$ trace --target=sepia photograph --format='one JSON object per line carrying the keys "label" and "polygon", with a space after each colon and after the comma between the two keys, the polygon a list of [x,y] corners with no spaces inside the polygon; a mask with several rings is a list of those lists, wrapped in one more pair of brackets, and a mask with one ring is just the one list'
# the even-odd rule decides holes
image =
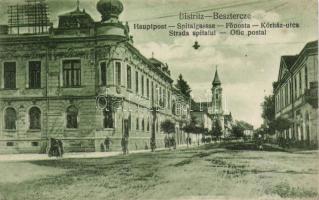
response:
{"label": "sepia photograph", "polygon": [[0,200],[319,200],[318,96],[318,0],[312,0],[77,0],[0,0]]}

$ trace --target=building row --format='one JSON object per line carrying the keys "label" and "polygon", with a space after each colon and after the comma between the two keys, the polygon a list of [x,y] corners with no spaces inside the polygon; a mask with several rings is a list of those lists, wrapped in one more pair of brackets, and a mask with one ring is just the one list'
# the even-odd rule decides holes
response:
{"label": "building row", "polygon": [[277,137],[294,140],[300,143],[313,146],[318,145],[318,41],[313,41],[306,44],[299,54],[295,55],[286,55],[281,57],[278,79],[274,84],[275,112],[276,119],[281,118],[287,119],[291,125],[286,130],[279,132],[277,130]]}
{"label": "building row", "polygon": [[[95,22],[85,10],[81,10],[78,5],[75,10],[59,16],[58,27],[53,27],[51,23],[39,24],[26,23],[21,19],[19,24],[0,25],[0,113],[0,153],[45,152],[47,145],[48,138],[62,139],[66,151],[101,151],[105,138],[109,137],[112,141],[111,151],[121,149],[121,140],[124,134],[129,138],[129,149],[144,149],[149,147],[153,126],[155,127],[157,148],[164,146],[164,135],[159,127],[162,121],[169,119],[175,123],[176,129],[174,136],[179,144],[185,143],[186,137],[182,129],[189,120],[190,116],[189,99],[173,86],[173,82],[168,65],[154,58],[148,59],[134,47],[128,24],[123,24],[118,18],[123,9],[122,3],[117,0],[102,0],[97,3],[97,8],[102,17],[101,21]],[[45,1],[35,1],[31,7],[46,7]],[[23,11],[20,9],[20,15],[27,15]],[[48,18],[42,14],[37,18]]]}

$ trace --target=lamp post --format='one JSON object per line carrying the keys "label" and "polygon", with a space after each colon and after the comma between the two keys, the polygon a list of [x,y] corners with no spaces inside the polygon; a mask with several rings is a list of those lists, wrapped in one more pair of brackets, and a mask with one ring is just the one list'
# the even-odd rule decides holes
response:
{"label": "lamp post", "polygon": [[155,106],[154,105],[151,109],[152,115],[152,129],[150,143],[151,151],[154,152],[156,148],[156,126],[155,128],[156,124],[157,114],[157,109],[159,109]]}

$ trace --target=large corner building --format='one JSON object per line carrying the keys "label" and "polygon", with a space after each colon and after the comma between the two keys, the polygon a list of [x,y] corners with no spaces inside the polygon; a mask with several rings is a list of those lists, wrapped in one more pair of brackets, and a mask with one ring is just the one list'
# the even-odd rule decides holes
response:
{"label": "large corner building", "polygon": [[[102,151],[104,139],[109,136],[112,140],[111,150],[120,150],[123,134],[129,134],[129,149],[149,149],[153,126],[155,131],[157,147],[164,146],[164,136],[160,129],[160,122],[170,118],[176,125],[175,136],[179,144],[185,142],[185,137],[182,128],[189,118],[188,100],[184,98],[180,91],[173,87],[169,67],[155,58],[149,59],[142,55],[133,45],[133,40],[127,23],[123,24],[118,18],[123,9],[122,3],[117,0],[100,0],[97,5],[97,9],[101,14],[102,21],[95,22],[88,13],[77,6],[73,11],[59,16],[57,28],[53,26],[46,14],[47,4],[42,0],[36,0],[32,2],[26,0],[26,5],[19,5],[10,7],[9,24],[0,26],[0,153],[45,152],[47,140],[51,137],[62,140],[66,151]],[[33,14],[32,10],[42,10]],[[177,113],[175,104],[179,104]]]}
{"label": "large corner building", "polygon": [[299,54],[295,55],[286,55],[281,57],[279,73],[277,82],[274,84],[275,108],[276,118],[286,118],[291,122],[291,126],[287,129],[281,132],[277,132],[277,136],[292,140],[300,144],[311,146],[318,146],[318,68],[318,41],[313,41],[306,44]]}

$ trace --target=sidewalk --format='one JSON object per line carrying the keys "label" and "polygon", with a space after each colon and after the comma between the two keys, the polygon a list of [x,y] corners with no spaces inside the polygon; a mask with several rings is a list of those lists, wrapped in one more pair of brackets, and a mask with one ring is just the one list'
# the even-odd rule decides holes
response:
{"label": "sidewalk", "polygon": [[[50,157],[49,158],[47,154],[12,154],[0,155],[0,162],[17,161],[28,161],[47,160],[65,159],[82,158],[98,158],[109,157],[113,156],[122,155],[122,152],[81,152],[79,153],[65,153],[62,158]],[[130,151],[131,154],[138,153],[146,152],[150,152],[150,150],[137,150],[135,151]]]}
{"label": "sidewalk", "polygon": [[[122,155],[122,151],[118,151],[116,152],[81,152],[69,153],[65,153],[62,158],[52,157],[48,157],[48,155],[46,154],[6,154],[0,155],[0,162],[21,161],[27,161],[48,160],[64,159],[83,158],[101,158],[115,156]],[[129,152],[130,154],[151,152],[150,148],[149,150],[133,150]],[[179,146],[178,145],[177,149],[184,149],[188,146],[184,144]],[[167,148],[158,148],[154,151],[159,151],[168,150]],[[196,145],[190,145],[189,148],[198,146]]]}

